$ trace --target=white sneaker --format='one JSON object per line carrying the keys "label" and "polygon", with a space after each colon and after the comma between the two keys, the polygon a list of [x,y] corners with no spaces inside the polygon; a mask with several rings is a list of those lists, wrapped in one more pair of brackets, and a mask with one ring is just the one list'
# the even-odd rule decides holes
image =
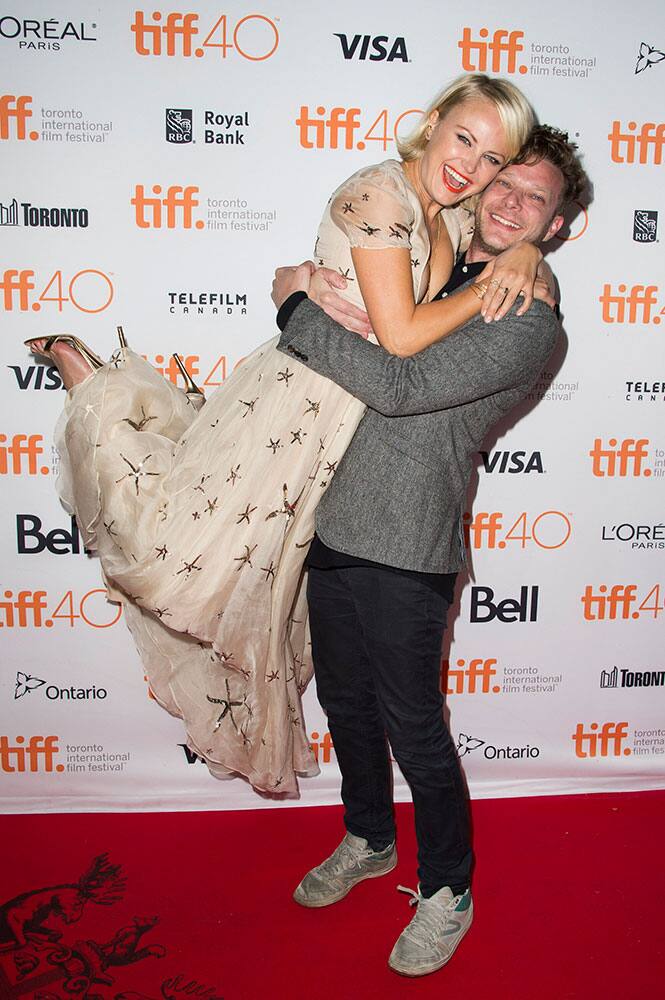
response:
{"label": "white sneaker", "polygon": [[388,965],[395,971],[405,976],[416,977],[436,971],[448,962],[471,924],[473,917],[473,905],[470,890],[461,895],[454,896],[449,887],[444,887],[429,898],[423,898],[418,892],[399,886],[402,891],[408,892],[414,897],[409,905],[417,905],[417,911],[412,920],[399,937],[391,953]]}
{"label": "white sneaker", "polygon": [[394,842],[382,851],[376,852],[371,849],[365,839],[357,837],[347,832],[343,840],[330,857],[309,872],[297,887],[293,895],[295,901],[304,907],[323,907],[343,899],[355,885],[366,879],[379,877],[393,870],[397,863],[397,856]]}

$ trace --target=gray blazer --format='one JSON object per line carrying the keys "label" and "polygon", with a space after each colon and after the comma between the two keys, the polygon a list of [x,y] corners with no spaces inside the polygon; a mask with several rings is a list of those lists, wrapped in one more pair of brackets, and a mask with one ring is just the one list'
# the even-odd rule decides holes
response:
{"label": "gray blazer", "polygon": [[463,507],[476,454],[488,430],[524,397],[537,378],[555,345],[560,325],[551,309],[537,300],[522,318],[512,312],[497,323],[487,324],[478,316],[453,334],[410,358],[400,358],[342,328],[308,299],[294,309],[277,346],[313,370],[329,378],[367,404],[368,408],[316,513],[316,530],[323,542],[333,549],[394,567],[424,572],[455,572],[465,563],[462,523]]}

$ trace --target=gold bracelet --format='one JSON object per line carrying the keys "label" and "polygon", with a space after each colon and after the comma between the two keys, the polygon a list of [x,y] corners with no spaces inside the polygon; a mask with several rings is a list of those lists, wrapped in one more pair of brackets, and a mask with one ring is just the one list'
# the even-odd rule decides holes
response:
{"label": "gold bracelet", "polygon": [[488,289],[487,283],[481,282],[473,282],[468,286],[480,300],[482,300]]}

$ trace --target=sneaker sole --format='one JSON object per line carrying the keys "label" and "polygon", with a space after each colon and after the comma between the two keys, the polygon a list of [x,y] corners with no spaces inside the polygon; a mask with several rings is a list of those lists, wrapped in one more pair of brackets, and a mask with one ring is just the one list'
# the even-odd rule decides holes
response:
{"label": "sneaker sole", "polygon": [[366,880],[381,877],[391,872],[397,865],[397,857],[395,857],[394,862],[388,867],[380,871],[368,874],[361,877],[355,881],[345,890],[337,894],[333,897],[329,897],[324,901],[313,901],[299,898],[297,894],[299,889],[295,890],[293,896],[294,901],[300,905],[307,908],[322,908],[333,904],[340,901],[347,896],[350,891],[359,883]]}
{"label": "sneaker sole", "polygon": [[404,977],[411,978],[419,978],[437,971],[445,966],[452,958],[459,945],[470,928],[473,922],[473,917],[467,926],[465,930],[456,943],[449,956],[439,963],[428,969],[423,971],[407,971],[396,966],[389,959],[388,964],[389,968],[396,973]]}

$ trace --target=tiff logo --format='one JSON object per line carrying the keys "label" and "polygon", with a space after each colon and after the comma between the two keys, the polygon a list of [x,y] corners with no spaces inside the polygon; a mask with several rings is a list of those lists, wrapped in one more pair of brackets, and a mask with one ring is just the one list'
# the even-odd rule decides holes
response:
{"label": "tiff logo", "polygon": [[6,773],[27,772],[64,772],[64,764],[54,764],[55,758],[59,751],[57,736],[31,736],[26,744],[25,736],[15,736],[14,745],[10,744],[9,737],[2,735],[0,739],[0,768]]}
{"label": "tiff logo", "polygon": [[638,605],[637,585],[621,585],[617,584],[608,589],[607,585],[600,585],[595,593],[592,585],[587,585],[581,600],[585,620],[591,621],[639,619],[644,614],[650,614],[656,619],[664,609],[660,602],[660,585],[656,584]]}
{"label": "tiff logo", "polygon": [[623,748],[623,744],[627,738],[628,722],[605,722],[599,730],[599,723],[592,722],[586,731],[584,723],[578,723],[575,732],[571,737],[575,745],[575,755],[579,758],[589,758],[628,755],[633,751],[627,747]]}
{"label": "tiff logo", "polygon": [[[43,437],[39,435],[14,434],[11,440],[11,444],[7,444],[7,435],[0,434],[0,475],[21,475],[27,471],[27,475],[49,475],[49,466],[38,466],[38,457],[44,453],[41,444]],[[24,459],[27,459],[27,469]]]}
{"label": "tiff logo", "polygon": [[2,275],[0,282],[0,290],[2,294],[3,306],[6,311],[12,311],[14,306],[15,293],[18,293],[19,309],[26,312],[29,308],[29,292],[34,290],[35,285],[33,279],[35,274],[34,270],[28,270],[6,269]]}
{"label": "tiff logo", "polygon": [[483,73],[487,71],[526,74],[529,68],[523,64],[517,65],[517,54],[523,52],[524,47],[521,41],[524,37],[524,32],[520,31],[500,29],[494,31],[492,38],[488,41],[490,33],[487,28],[480,28],[478,40],[472,37],[472,29],[466,26],[458,45],[462,53],[462,67],[465,71]]}
{"label": "tiff logo", "polygon": [[161,228],[165,225],[169,229],[181,228],[186,229],[202,229],[205,225],[204,220],[193,221],[193,209],[199,206],[199,202],[195,197],[199,191],[199,187],[173,185],[169,187],[163,198],[161,185],[153,185],[152,192],[156,197],[146,196],[144,185],[140,184],[135,187],[135,194],[130,203],[135,207],[135,222],[140,229]]}
{"label": "tiff logo", "polygon": [[619,446],[618,439],[612,438],[608,439],[608,446],[604,448],[602,439],[596,437],[593,448],[588,453],[592,460],[592,474],[596,477],[649,477],[653,474],[651,468],[643,468],[643,464],[649,457],[649,439],[624,439]]}
{"label": "tiff logo", "polygon": [[155,23],[151,24],[146,23],[144,11],[135,11],[135,20],[131,25],[131,30],[135,37],[135,47],[137,54],[144,56],[151,55],[162,56],[162,40],[166,42],[165,51],[166,56],[175,56],[178,46],[182,55],[188,57],[192,56],[192,40],[199,33],[196,24],[198,20],[198,14],[192,13],[183,14],[178,12],[172,12],[168,14],[164,23],[160,24],[163,14],[157,10],[152,15]]}
{"label": "tiff logo", "polygon": [[465,659],[458,659],[454,668],[447,660],[442,663],[443,680],[445,684],[445,692],[450,695],[457,694],[500,693],[500,686],[491,683],[497,673],[496,668],[497,658],[477,658],[469,661],[467,666]]}
{"label": "tiff logo", "polygon": [[332,149],[339,149],[339,136],[343,134],[343,148],[348,149],[354,148],[354,134],[360,127],[360,108],[351,108],[335,107],[331,109],[329,117],[325,118],[326,108],[322,106],[316,107],[316,117],[312,117],[308,106],[302,104],[300,114],[295,123],[299,128],[299,140],[302,147],[308,149],[316,148],[321,149],[326,147]]}
{"label": "tiff logo", "polygon": [[32,97],[24,95],[19,96],[7,94],[0,96],[0,140],[8,140],[13,132],[17,140],[25,140],[26,136],[32,141],[36,141],[40,134],[36,131],[27,132],[26,126],[28,121],[32,116],[32,112],[30,108]]}
{"label": "tiff logo", "polygon": [[649,210],[634,210],[633,240],[637,242],[656,242],[657,238],[657,232],[658,212]]}
{"label": "tiff logo", "polygon": [[[602,321],[611,324],[615,322],[633,324],[637,323],[646,324],[652,322],[652,308],[657,308],[658,304],[657,297],[659,289],[657,285],[633,285],[628,293],[628,287],[624,283],[617,285],[617,293],[613,292],[611,284],[607,283],[603,287],[603,292],[599,298],[602,308]],[[653,322],[657,325],[661,322],[660,316],[656,314],[653,318]],[[628,308],[628,314],[626,317],[626,304]]]}
{"label": "tiff logo", "polygon": [[52,627],[54,622],[50,619],[44,620],[43,612],[47,610],[47,591],[19,591],[14,601],[14,593],[10,590],[5,590],[4,595],[5,600],[0,602],[0,610],[4,615],[4,620],[0,620],[0,628]]}
{"label": "tiff logo", "polygon": [[408,56],[404,37],[397,37],[391,44],[388,36],[382,35],[373,36],[356,34],[349,42],[349,36],[342,33],[333,33],[339,39],[344,60],[352,60],[357,53],[358,60],[383,61],[391,62],[395,60],[408,62]]}
{"label": "tiff logo", "polygon": [[663,147],[665,143],[665,123],[658,124],[650,122],[644,123],[640,128],[639,134],[635,134],[639,125],[634,121],[629,121],[627,125],[627,132],[623,132],[620,121],[615,120],[608,136],[611,148],[611,158],[614,163],[634,163],[638,151],[638,163],[643,164],[651,163],[658,166],[662,163]]}

